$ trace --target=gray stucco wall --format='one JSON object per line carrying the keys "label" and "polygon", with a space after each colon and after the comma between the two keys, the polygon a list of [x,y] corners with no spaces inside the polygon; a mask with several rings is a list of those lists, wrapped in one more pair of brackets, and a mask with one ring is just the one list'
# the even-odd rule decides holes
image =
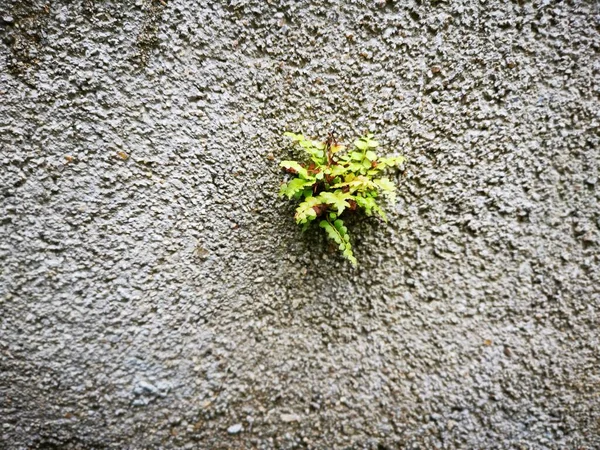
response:
{"label": "gray stucco wall", "polygon": [[[0,448],[396,449],[413,448],[600,449],[599,143],[600,14],[597,2],[507,1],[265,1],[195,2],[179,0],[123,2],[95,0],[35,2],[3,0],[0,4],[0,180]],[[281,134],[287,129],[322,138],[334,122],[347,142],[370,128],[390,153],[400,152],[408,158],[403,176],[398,174],[399,198],[387,226],[371,219],[351,225],[360,268],[355,271],[328,247],[318,229],[303,236],[292,220],[293,205],[275,197],[282,175],[276,164],[294,153]]]}

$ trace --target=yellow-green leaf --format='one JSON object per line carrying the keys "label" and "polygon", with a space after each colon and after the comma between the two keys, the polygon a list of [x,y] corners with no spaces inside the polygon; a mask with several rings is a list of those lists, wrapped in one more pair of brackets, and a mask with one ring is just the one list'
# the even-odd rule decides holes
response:
{"label": "yellow-green leaf", "polygon": [[301,134],[297,134],[290,132],[285,132],[284,135],[285,136],[292,138],[293,141],[295,142],[304,140],[304,136]]}
{"label": "yellow-green leaf", "polygon": [[282,186],[279,193],[280,196],[286,195],[290,199],[298,192],[304,189],[304,186],[311,185],[315,182],[312,180],[304,180],[300,178],[295,178],[288,183],[283,185]]}
{"label": "yellow-green leaf", "polygon": [[365,153],[365,157],[370,161],[374,161],[378,158],[377,157],[376,153],[370,150]]}
{"label": "yellow-green leaf", "polygon": [[306,169],[301,166],[298,162],[294,161],[282,161],[280,164],[281,167],[288,169],[292,169],[294,170],[305,179],[306,179],[310,178]]}
{"label": "yellow-green leaf", "polygon": [[361,150],[365,150],[368,146],[367,142],[364,141],[359,139],[354,142],[354,144],[357,148]]}

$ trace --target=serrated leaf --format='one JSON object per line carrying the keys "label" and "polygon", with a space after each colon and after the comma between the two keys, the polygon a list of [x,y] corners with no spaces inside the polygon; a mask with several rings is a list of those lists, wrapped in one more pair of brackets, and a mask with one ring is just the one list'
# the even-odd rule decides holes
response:
{"label": "serrated leaf", "polygon": [[339,226],[340,229],[345,228],[342,221],[339,219],[335,221],[340,223],[332,225],[328,220],[322,220],[318,225],[327,232],[328,238],[336,243],[343,256],[348,259],[355,267],[357,263],[356,259],[353,254],[351,247],[349,235],[347,234],[342,235],[339,231],[337,227]]}
{"label": "serrated leaf", "polygon": [[325,229],[329,238],[338,244],[342,243],[342,239],[334,228],[328,221],[324,220],[322,220],[319,224],[320,227]]}
{"label": "serrated leaf", "polygon": [[349,174],[344,182],[333,185],[332,188],[337,189],[348,187],[351,193],[355,191],[363,191],[367,189],[375,189],[376,185],[367,177],[362,175],[356,176]]}
{"label": "serrated leaf", "polygon": [[290,200],[297,192],[301,191],[306,185],[311,185],[315,182],[311,180],[304,180],[300,178],[295,178],[288,183],[283,185],[282,186],[279,193],[280,196],[286,195]]}
{"label": "serrated leaf", "polygon": [[360,207],[364,209],[366,214],[369,216],[373,215],[372,214],[372,210],[375,206],[376,208],[376,203],[374,199],[370,196],[368,197],[356,196],[355,200],[359,206]]}
{"label": "serrated leaf", "polygon": [[336,191],[335,193],[327,192],[322,192],[319,196],[323,203],[330,204],[335,208],[338,215],[342,214],[345,208],[349,208],[350,204],[346,201],[351,197],[348,193],[343,193],[340,191]]}
{"label": "serrated leaf", "polygon": [[356,267],[357,265],[357,261],[352,252],[350,244],[348,243],[346,247],[346,249],[343,253],[344,257],[349,260],[352,264],[352,265]]}
{"label": "serrated leaf", "polygon": [[295,215],[296,222],[299,224],[303,224],[310,220],[314,220],[317,216],[316,211],[312,208],[322,203],[318,197],[308,197],[297,207]]}
{"label": "serrated leaf", "polygon": [[394,192],[397,186],[386,177],[382,177],[384,178],[378,179],[372,181],[377,185],[385,192]]}

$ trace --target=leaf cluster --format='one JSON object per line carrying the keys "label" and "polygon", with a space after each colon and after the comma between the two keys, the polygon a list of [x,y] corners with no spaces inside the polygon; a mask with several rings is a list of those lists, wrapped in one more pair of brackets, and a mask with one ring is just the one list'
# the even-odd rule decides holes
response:
{"label": "leaf cluster", "polygon": [[381,157],[375,152],[379,144],[371,133],[356,140],[350,149],[338,143],[332,132],[325,142],[307,139],[301,134],[287,132],[283,135],[290,137],[292,141],[301,147],[308,161],[302,162],[290,160],[282,161],[279,165],[294,176],[290,180],[281,184],[279,195],[300,201],[295,213],[295,221],[306,230],[312,222],[318,220],[319,226],[325,230],[329,239],[334,242],[342,253],[353,265],[357,264],[352,249],[348,232],[341,216],[362,210],[367,216],[377,215],[387,222],[386,215],[380,205],[380,199],[384,198],[391,202],[395,202],[396,185],[385,174],[389,169],[398,168],[404,161],[403,156]]}

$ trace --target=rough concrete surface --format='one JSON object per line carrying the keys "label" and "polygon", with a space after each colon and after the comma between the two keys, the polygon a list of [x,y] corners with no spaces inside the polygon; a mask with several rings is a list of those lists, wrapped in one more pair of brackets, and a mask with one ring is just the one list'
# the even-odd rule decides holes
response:
{"label": "rough concrete surface", "polygon": [[[600,5],[595,1],[277,1],[259,0],[204,1],[0,0],[0,447],[8,449],[596,449],[600,448],[600,243],[599,168]],[[330,247],[319,229],[302,234],[293,221],[293,204],[275,196],[283,175],[276,163],[296,154],[282,134],[287,129],[322,138],[333,123],[346,142],[370,128],[388,152],[406,155],[405,170],[396,175],[400,194],[387,225],[370,218],[349,224],[360,266],[356,271]]]}

